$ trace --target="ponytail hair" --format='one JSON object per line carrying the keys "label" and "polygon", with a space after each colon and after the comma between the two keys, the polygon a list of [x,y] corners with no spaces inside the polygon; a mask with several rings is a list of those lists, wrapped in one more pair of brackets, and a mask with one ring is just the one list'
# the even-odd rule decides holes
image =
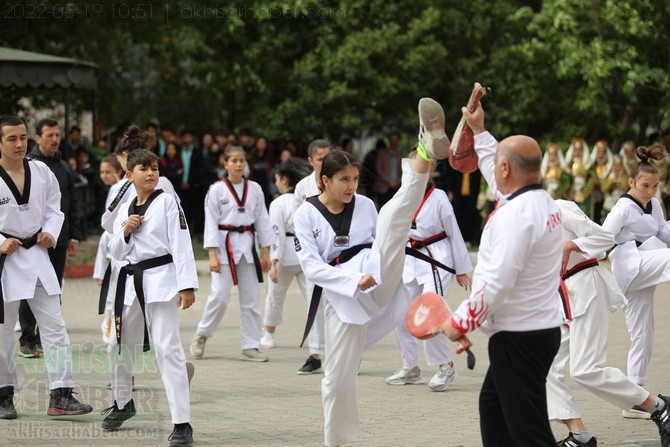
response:
{"label": "ponytail hair", "polygon": [[131,125],[125,132],[115,149],[115,153],[119,155],[125,152],[128,154],[137,149],[149,149],[149,141],[151,137],[147,132],[142,132],[137,125]]}
{"label": "ponytail hair", "polygon": [[635,163],[631,169],[630,177],[634,179],[638,179],[638,176],[644,173],[651,174],[659,174],[659,170],[655,163],[651,160],[661,160],[665,157],[666,151],[665,147],[660,144],[656,143],[649,146],[640,146],[634,151],[639,159],[639,162]]}

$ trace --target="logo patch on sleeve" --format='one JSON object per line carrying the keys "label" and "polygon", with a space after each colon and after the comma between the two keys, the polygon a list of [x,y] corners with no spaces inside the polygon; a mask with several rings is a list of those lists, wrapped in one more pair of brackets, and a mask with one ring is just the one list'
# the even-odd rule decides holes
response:
{"label": "logo patch on sleeve", "polygon": [[297,252],[301,251],[301,245],[297,237],[294,237],[294,241],[295,251]]}

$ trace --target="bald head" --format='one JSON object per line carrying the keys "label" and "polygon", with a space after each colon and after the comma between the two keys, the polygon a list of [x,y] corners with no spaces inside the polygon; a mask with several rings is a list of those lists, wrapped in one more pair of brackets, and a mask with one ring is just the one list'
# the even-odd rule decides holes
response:
{"label": "bald head", "polygon": [[540,170],[542,158],[542,153],[539,145],[533,138],[522,135],[514,135],[503,140],[499,143],[496,155],[496,162],[497,182],[499,190],[504,194],[508,194],[523,186],[539,183],[541,182],[541,177]]}

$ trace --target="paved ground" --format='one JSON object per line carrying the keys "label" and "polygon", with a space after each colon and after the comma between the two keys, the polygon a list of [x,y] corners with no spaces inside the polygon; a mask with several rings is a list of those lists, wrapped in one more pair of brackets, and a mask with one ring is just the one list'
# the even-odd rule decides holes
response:
{"label": "paved ground", "polygon": [[[307,351],[298,347],[305,316],[305,303],[295,286],[286,301],[285,323],[278,328],[278,348],[268,351],[270,363],[260,364],[239,361],[239,316],[236,296],[215,337],[208,341],[205,358],[194,362],[196,370],[191,389],[192,418],[197,446],[322,446],[321,375],[299,376],[295,373],[307,357]],[[101,431],[99,411],[112,403],[111,392],[107,390],[108,366],[99,328],[100,318],[96,313],[98,287],[89,279],[66,280],[63,309],[75,355],[73,362],[81,398],[94,406],[95,412],[85,417],[56,420],[45,415],[48,399],[43,360],[16,359],[20,379],[25,387],[14,397],[20,417],[13,421],[0,421],[0,445],[23,446],[166,446],[172,427],[162,384],[151,355],[147,354],[138,369],[136,400],[139,414],[119,431],[111,434]],[[389,336],[365,354],[359,378],[359,391],[362,434],[356,446],[395,446],[434,445],[471,447],[481,445],[478,425],[477,396],[487,364],[486,339],[477,333],[472,337],[478,365],[472,372],[465,368],[465,358],[455,358],[460,377],[447,393],[433,393],[425,385],[396,387],[386,385],[384,379],[400,366],[400,361],[393,337]],[[661,445],[653,422],[622,419],[620,410],[577,388],[576,394],[587,424],[602,446],[633,447]],[[670,375],[670,344],[664,342],[669,334],[670,307],[665,298],[670,292],[670,287],[664,285],[657,290],[657,341],[648,384],[650,390],[670,393],[667,379]],[[187,351],[211,285],[205,265],[199,265],[201,286],[195,307],[183,313],[181,324],[182,340]],[[611,315],[609,363],[624,368],[628,341],[621,311]],[[456,307],[466,294],[455,288],[448,299]],[[434,372],[421,355],[421,365],[427,382]],[[565,429],[557,424],[553,426],[557,438],[565,436]]]}

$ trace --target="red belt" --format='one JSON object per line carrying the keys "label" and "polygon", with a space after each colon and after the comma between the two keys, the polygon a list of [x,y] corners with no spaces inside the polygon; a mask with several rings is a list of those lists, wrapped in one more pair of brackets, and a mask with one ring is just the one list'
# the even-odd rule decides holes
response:
{"label": "red belt", "polygon": [[599,265],[598,259],[590,259],[577,264],[567,271],[562,277],[563,280],[567,280],[570,277],[579,272],[588,268],[594,267]]}
{"label": "red belt", "polygon": [[255,234],[255,228],[253,224],[249,226],[236,226],[220,224],[218,226],[219,230],[223,230],[228,231],[225,242],[226,246],[226,253],[233,280],[233,285],[238,285],[238,278],[235,265],[233,248],[230,242],[230,233],[233,232],[243,233],[248,231],[251,232],[253,237],[252,242],[252,253],[259,283],[263,283],[263,275],[259,257],[256,249]]}

